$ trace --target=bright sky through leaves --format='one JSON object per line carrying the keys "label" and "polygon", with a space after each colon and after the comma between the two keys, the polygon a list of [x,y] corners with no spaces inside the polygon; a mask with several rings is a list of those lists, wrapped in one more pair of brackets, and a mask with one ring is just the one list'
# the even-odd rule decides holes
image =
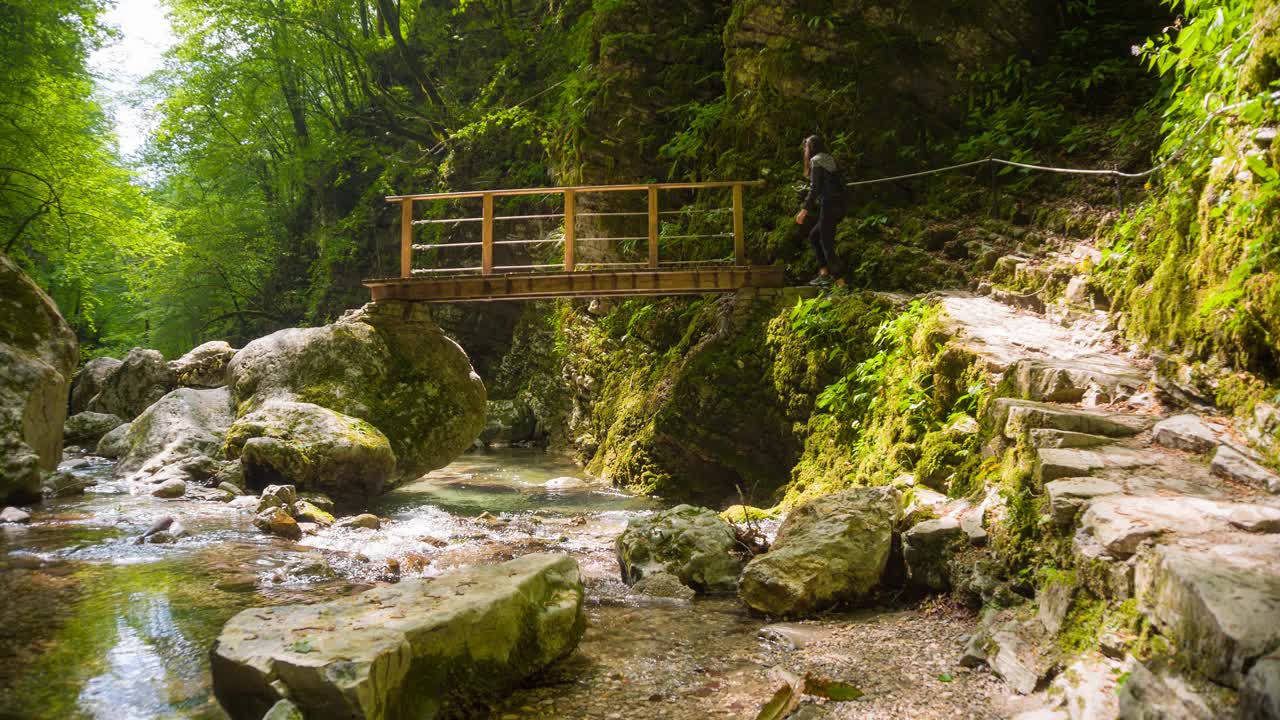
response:
{"label": "bright sky through leaves", "polygon": [[148,118],[150,103],[140,96],[140,82],[148,75],[162,67],[164,52],[176,41],[160,0],[118,0],[118,4],[105,15],[105,23],[120,30],[116,40],[90,56],[90,66],[99,79],[98,90],[100,102],[113,114],[121,152],[125,157],[134,154],[146,140],[150,124]]}

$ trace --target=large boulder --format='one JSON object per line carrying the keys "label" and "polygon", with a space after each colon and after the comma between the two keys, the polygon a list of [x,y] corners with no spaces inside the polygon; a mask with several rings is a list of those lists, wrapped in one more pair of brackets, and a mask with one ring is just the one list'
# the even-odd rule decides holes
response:
{"label": "large boulder", "polygon": [[182,386],[193,387],[215,388],[226,385],[227,367],[237,350],[225,341],[209,341],[193,349],[178,359],[168,364],[169,369],[173,372],[177,383]]}
{"label": "large boulder", "polygon": [[623,580],[632,585],[646,577],[659,573],[669,573],[686,585],[700,592],[732,592],[736,587],[743,565],[733,527],[713,510],[686,505],[679,506],[650,516],[630,519],[626,531],[616,540],[617,557]]}
{"label": "large boulder", "polygon": [[85,411],[69,417],[64,424],[64,438],[66,442],[85,443],[95,443],[103,436],[123,424],[123,419],[113,415]]}
{"label": "large boulder", "polygon": [[180,388],[169,393],[148,408],[130,424],[122,442],[124,448],[114,472],[118,477],[159,482],[172,478],[203,481],[213,476],[221,461],[223,440],[233,418],[229,392],[225,389],[204,389]]}
{"label": "large boulder", "polygon": [[104,379],[101,390],[89,401],[86,410],[115,415],[127,421],[132,420],[177,386],[176,377],[159,351],[139,348],[133,348],[118,368]]}
{"label": "large boulder", "polygon": [[739,591],[740,596],[746,604],[757,611],[773,615],[790,616],[811,613],[841,602],[856,602],[865,598],[879,583],[889,558],[893,531],[900,508],[898,492],[890,487],[852,489],[816,498],[794,509],[783,523],[769,552],[752,560],[744,570]]}
{"label": "large boulder", "polygon": [[314,404],[281,400],[270,400],[234,422],[226,436],[225,451],[227,458],[241,461],[246,486],[256,490],[278,482],[289,482],[301,490],[326,493],[343,509],[363,509],[369,499],[382,493],[396,463],[396,457],[387,438],[370,423]]}
{"label": "large boulder", "polygon": [[5,255],[0,254],[0,501],[25,502],[40,498],[41,471],[54,471],[62,457],[63,425],[66,416],[68,391],[78,358],[78,347],[75,335],[59,313],[53,301]]}
{"label": "large boulder", "polygon": [[[403,478],[415,477],[450,462],[476,439],[484,425],[486,413],[486,389],[461,348],[438,329],[422,306],[403,302],[372,303],[345,315],[335,323],[321,327],[285,329],[253,341],[235,355],[229,366],[229,383],[241,419],[276,401],[310,403],[369,423],[387,438],[396,458],[396,475]],[[287,481],[306,486],[297,478],[287,477]]]}
{"label": "large boulder", "polygon": [[214,692],[232,720],[260,720],[279,700],[288,699],[309,719],[399,719],[480,716],[488,701],[502,696],[520,681],[573,651],[584,631],[583,592],[576,561],[565,555],[533,554],[500,565],[468,567],[428,579],[412,579],[329,602],[247,609],[229,620],[211,651]]}
{"label": "large boulder", "polygon": [[68,413],[74,415],[84,412],[87,408],[89,403],[103,388],[107,380],[122,364],[121,360],[108,357],[100,357],[89,360],[75,374],[72,383]]}

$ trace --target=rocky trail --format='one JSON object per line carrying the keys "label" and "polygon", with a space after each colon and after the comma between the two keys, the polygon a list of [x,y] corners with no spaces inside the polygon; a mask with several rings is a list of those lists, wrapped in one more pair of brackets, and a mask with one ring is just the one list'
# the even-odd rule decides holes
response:
{"label": "rocky trail", "polygon": [[[1280,678],[1280,506],[1278,477],[1263,468],[1225,419],[1166,410],[1156,395],[1150,368],[1109,348],[1106,332],[1085,333],[983,297],[953,295],[941,300],[960,344],[1003,375],[1008,396],[994,401],[985,421],[996,431],[996,443],[1028,442],[1034,482],[1048,500],[1047,535],[1060,538],[1075,559],[1076,575],[1044,586],[1035,606],[986,611],[965,655],[967,664],[986,662],[1018,693],[1040,692],[1028,703],[1044,705],[1025,716],[1040,718],[1171,717],[1214,718],[1231,714],[1229,693],[1173,672],[1148,668],[1128,654],[1136,638],[1105,634],[1100,647],[1065,660],[1048,650],[1067,618],[1073,594],[1085,588],[1097,597],[1130,604],[1159,632],[1183,650],[1196,675],[1240,692],[1242,717],[1273,717],[1261,713],[1266,704],[1274,712]],[[965,514],[982,513],[985,528],[1003,523],[1001,503],[991,494],[977,510],[958,502],[956,525],[964,525]]]}

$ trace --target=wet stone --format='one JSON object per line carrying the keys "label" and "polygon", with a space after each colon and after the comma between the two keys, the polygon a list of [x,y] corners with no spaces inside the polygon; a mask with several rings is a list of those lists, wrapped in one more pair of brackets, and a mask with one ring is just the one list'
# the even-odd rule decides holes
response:
{"label": "wet stone", "polygon": [[262,490],[258,504],[258,513],[274,507],[291,508],[298,499],[294,485],[270,485]]}
{"label": "wet stone", "polygon": [[24,511],[14,507],[5,507],[0,513],[0,523],[17,524],[21,524],[29,522],[31,515]]}
{"label": "wet stone", "polygon": [[301,529],[293,517],[282,507],[277,506],[269,508],[257,514],[254,520],[255,527],[267,533],[294,540],[300,539],[302,535]]}
{"label": "wet stone", "polygon": [[170,479],[163,482],[151,492],[151,496],[164,499],[174,499],[183,497],[187,491],[187,486],[185,481],[178,479]]}
{"label": "wet stone", "polygon": [[340,519],[335,523],[336,527],[343,528],[359,528],[377,530],[381,528],[381,520],[374,514],[364,513],[354,516]]}
{"label": "wet stone", "polygon": [[685,600],[691,599],[697,594],[694,590],[680,582],[679,578],[669,573],[663,572],[656,572],[645,576],[631,587],[632,593],[652,597]]}
{"label": "wet stone", "polygon": [[212,651],[213,681],[218,700],[233,720],[258,720],[281,699],[290,698],[310,720],[403,717],[461,717],[477,703],[503,696],[520,681],[573,651],[586,628],[582,588],[576,561],[564,555],[534,554],[500,565],[469,567],[429,579],[411,579],[329,602],[248,609],[233,617],[223,629]]}

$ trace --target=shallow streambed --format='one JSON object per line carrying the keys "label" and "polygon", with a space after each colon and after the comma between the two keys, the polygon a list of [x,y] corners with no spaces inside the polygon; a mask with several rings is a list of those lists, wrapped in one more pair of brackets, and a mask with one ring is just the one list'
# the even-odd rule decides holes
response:
{"label": "shallow streambed", "polygon": [[[984,673],[959,672],[953,665],[972,620],[951,610],[919,608],[830,618],[793,625],[802,647],[757,636],[766,621],[751,616],[731,597],[685,603],[632,597],[618,578],[612,543],[631,517],[661,508],[657,501],[629,496],[599,484],[563,479],[583,476],[576,467],[536,451],[508,450],[473,454],[383,497],[372,510],[386,520],[380,530],[329,529],[294,544],[258,533],[243,505],[190,500],[162,501],[110,480],[111,463],[97,458],[73,458],[64,464],[101,482],[84,496],[44,504],[28,526],[2,526],[0,543],[0,718],[224,718],[211,695],[207,652],[226,619],[245,607],[326,599],[400,577],[433,575],[462,565],[503,561],[532,551],[568,552],[579,560],[588,590],[589,629],[577,653],[509,698],[495,698],[495,718],[654,718],[752,717],[777,687],[779,670],[816,673],[855,684],[867,694],[855,702],[806,705],[797,717],[1001,717],[1001,686]],[[191,532],[174,545],[137,545],[132,540],[163,514],[178,518]]]}

